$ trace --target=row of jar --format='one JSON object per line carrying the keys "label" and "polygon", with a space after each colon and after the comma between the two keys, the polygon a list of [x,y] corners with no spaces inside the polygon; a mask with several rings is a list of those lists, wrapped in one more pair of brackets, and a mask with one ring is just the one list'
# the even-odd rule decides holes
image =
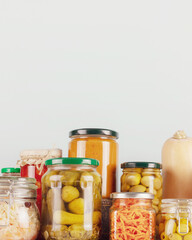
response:
{"label": "row of jar", "polygon": [[[47,160],[45,164],[48,168],[42,179],[42,203],[41,226],[41,236],[46,240],[82,239],[87,240],[99,240],[101,229],[101,220],[102,216],[101,211],[101,185],[102,187],[101,176],[95,171],[99,164],[98,160],[82,158],[57,158]],[[162,205],[155,203],[157,198],[157,193],[161,190],[162,182],[159,172],[160,171],[155,163],[126,163],[121,167],[125,167],[121,181],[123,186],[127,185],[127,190],[132,192],[111,193],[111,197],[113,201],[110,211],[110,240],[127,239],[155,239],[155,233],[157,238],[164,239],[181,239],[188,240],[192,239],[192,228],[191,230],[192,217],[191,213],[192,207],[192,200],[170,200],[166,199],[162,201]],[[38,210],[36,206],[36,190],[35,179],[30,178],[8,177],[3,177],[0,177],[0,195],[1,199],[0,204],[0,239],[9,240],[35,240],[38,236],[40,225]],[[136,187],[142,188],[143,192],[134,190]],[[149,193],[149,189],[153,186],[152,190],[154,194]],[[150,182],[144,177],[149,177]]]}

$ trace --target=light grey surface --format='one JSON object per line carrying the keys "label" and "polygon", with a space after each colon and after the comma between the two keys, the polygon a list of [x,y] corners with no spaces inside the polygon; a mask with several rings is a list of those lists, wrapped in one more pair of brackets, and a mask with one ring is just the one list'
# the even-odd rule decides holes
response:
{"label": "light grey surface", "polygon": [[68,132],[73,129],[84,127],[98,127],[109,128],[119,131],[120,162],[129,161],[161,161],[161,148],[164,141],[173,135],[176,130],[184,129],[188,135],[192,136],[192,93],[192,70],[192,26],[191,1],[83,1],[74,1],[10,0],[0,2],[0,144],[1,148],[0,155],[0,167],[14,166],[19,157],[20,151],[24,149],[48,148],[57,147],[63,149],[63,155],[67,157],[68,137]]}

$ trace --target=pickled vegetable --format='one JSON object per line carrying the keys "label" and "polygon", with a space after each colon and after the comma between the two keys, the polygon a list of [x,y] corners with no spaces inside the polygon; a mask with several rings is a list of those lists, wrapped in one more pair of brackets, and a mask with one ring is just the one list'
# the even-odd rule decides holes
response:
{"label": "pickled vegetable", "polygon": [[[77,224],[83,224],[84,220],[84,215],[73,214],[65,211],[55,211],[54,214],[53,218],[55,223],[57,224],[61,224],[68,225],[79,223]],[[99,224],[101,221],[101,213],[99,211],[95,211],[94,213],[93,211],[93,224]]]}
{"label": "pickled vegetable", "polygon": [[45,240],[62,240],[69,239],[73,240],[77,239],[88,240],[98,240],[101,227],[101,177],[97,172],[91,171],[62,170],[57,170],[53,169],[52,171],[48,171],[44,177],[42,182],[43,186],[42,190],[43,194],[42,223],[42,227],[41,231],[42,235]]}
{"label": "pickled vegetable", "polygon": [[84,200],[83,198],[79,198],[77,199],[76,199],[69,203],[68,206],[69,210],[73,213],[78,214],[83,214],[84,212]]}
{"label": "pickled vegetable", "polygon": [[68,203],[69,202],[70,202],[75,199],[78,198],[80,194],[79,193],[78,189],[76,187],[70,186],[65,186],[64,188],[63,186],[62,193],[62,198],[64,201]]}

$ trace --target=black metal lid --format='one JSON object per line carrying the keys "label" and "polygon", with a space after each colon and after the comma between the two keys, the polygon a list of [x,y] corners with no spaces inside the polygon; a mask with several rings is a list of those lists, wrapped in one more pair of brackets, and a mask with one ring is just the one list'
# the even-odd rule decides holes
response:
{"label": "black metal lid", "polygon": [[152,162],[126,162],[121,164],[121,168],[150,168],[157,169],[161,169],[162,167],[160,163]]}
{"label": "black metal lid", "polygon": [[69,132],[69,137],[81,135],[101,135],[110,136],[114,137],[118,139],[119,137],[119,136],[118,132],[108,129],[94,128],[82,128],[80,129],[76,129]]}

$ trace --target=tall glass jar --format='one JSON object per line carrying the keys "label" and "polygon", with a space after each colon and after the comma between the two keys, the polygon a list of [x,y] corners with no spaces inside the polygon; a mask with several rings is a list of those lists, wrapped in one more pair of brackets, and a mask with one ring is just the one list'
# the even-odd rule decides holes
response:
{"label": "tall glass jar", "polygon": [[97,170],[102,177],[102,227],[103,225],[102,232],[102,239],[109,239],[109,209],[111,205],[111,201],[110,196],[111,193],[116,191],[116,175],[118,163],[118,145],[117,140],[119,136],[117,132],[108,129],[90,128],[85,128],[83,129],[77,129],[70,132],[68,136],[72,139],[69,143],[69,148],[68,157],[82,157],[93,158],[99,160],[100,164]]}
{"label": "tall glass jar", "polygon": [[1,171],[2,176],[15,176],[20,177],[21,176],[20,172],[20,168],[2,168]]}
{"label": "tall glass jar", "polygon": [[99,163],[97,160],[85,158],[59,158],[47,160],[45,164],[49,169],[42,179],[42,226],[41,233],[45,240],[62,240],[66,239],[70,240],[98,240],[100,235],[101,223],[101,176],[95,171]]}
{"label": "tall glass jar", "polygon": [[158,239],[165,240],[192,240],[192,199],[163,199],[162,202],[161,218],[157,219],[158,221]]}
{"label": "tall glass jar", "polygon": [[116,170],[118,162],[118,144],[116,140],[118,139],[118,133],[114,131],[106,129],[88,128],[83,129],[72,130],[69,134],[71,140],[69,143],[69,148],[68,157],[81,157],[97,159],[100,163],[100,164],[97,170],[102,177],[102,198],[110,198],[110,194],[116,190]]}
{"label": "tall glass jar", "polygon": [[18,164],[21,168],[21,177],[27,177],[34,178],[36,179],[37,191],[37,205],[39,209],[39,210],[41,214],[41,179],[44,174],[47,170],[47,168],[45,165],[45,161],[50,158],[61,157],[62,155],[62,150],[58,149],[46,149],[42,150],[26,150],[21,152],[20,154],[21,160],[18,161]]}
{"label": "tall glass jar", "polygon": [[162,193],[162,183],[161,168],[161,164],[152,162],[126,162],[120,165],[123,170],[123,174],[121,178],[121,191],[124,192],[148,192],[152,194],[154,194],[153,205],[157,215],[159,213],[161,205]]}
{"label": "tall glass jar", "polygon": [[0,239],[5,240],[34,240],[37,238],[40,228],[39,212],[36,203],[36,190],[37,188],[35,184],[35,179],[28,178],[10,177],[0,177]]}
{"label": "tall glass jar", "polygon": [[112,206],[110,209],[110,240],[128,239],[133,240],[155,240],[155,212],[152,206],[153,195],[148,193],[130,193],[111,193],[111,197],[113,200]]}

